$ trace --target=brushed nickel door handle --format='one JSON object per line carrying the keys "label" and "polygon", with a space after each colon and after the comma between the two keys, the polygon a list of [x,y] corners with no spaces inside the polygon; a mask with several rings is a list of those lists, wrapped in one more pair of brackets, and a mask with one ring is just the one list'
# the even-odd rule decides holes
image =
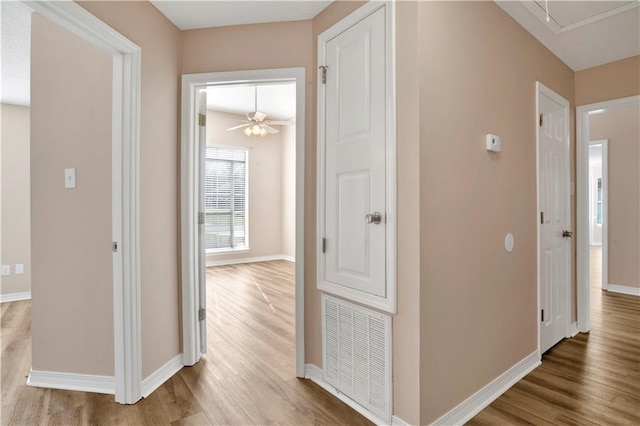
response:
{"label": "brushed nickel door handle", "polygon": [[380,224],[382,219],[381,213],[379,212],[375,212],[372,214],[368,214],[365,216],[365,220],[367,224]]}

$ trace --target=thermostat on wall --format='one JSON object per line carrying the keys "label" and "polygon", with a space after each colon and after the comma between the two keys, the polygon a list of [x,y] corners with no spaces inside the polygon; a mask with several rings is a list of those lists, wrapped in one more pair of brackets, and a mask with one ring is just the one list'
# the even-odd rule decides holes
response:
{"label": "thermostat on wall", "polygon": [[486,149],[489,151],[496,152],[500,152],[501,150],[501,140],[499,136],[492,134],[487,134],[486,137]]}

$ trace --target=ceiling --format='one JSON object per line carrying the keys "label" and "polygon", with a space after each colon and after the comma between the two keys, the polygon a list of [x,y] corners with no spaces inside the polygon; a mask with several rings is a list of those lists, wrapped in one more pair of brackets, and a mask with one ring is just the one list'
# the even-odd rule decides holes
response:
{"label": "ceiling", "polygon": [[[576,71],[622,59],[640,54],[640,1],[566,1],[548,0],[550,22],[546,22],[545,0],[525,1],[496,1],[497,5],[503,9],[571,68]],[[153,4],[181,29],[265,22],[286,21],[312,18],[329,5],[332,1],[265,1],[183,1],[179,0],[165,1],[153,0]],[[30,100],[29,82],[30,78],[30,9],[19,1],[0,1],[1,15],[1,67],[2,81],[1,102],[29,106]]]}
{"label": "ceiling", "polygon": [[228,1],[200,1],[178,0],[167,1],[163,0],[151,0],[152,4],[181,30],[246,24],[306,20],[314,17],[334,1],[307,0],[303,1],[274,1],[270,0],[248,1],[242,0]]}
{"label": "ceiling", "polygon": [[[495,1],[498,5],[574,71],[578,71],[640,54],[640,1],[580,1],[534,0],[526,1]],[[548,7],[549,21],[545,20]]]}
{"label": "ceiling", "polygon": [[2,87],[0,102],[26,106],[30,105],[30,51],[31,9],[17,1],[0,1],[1,25],[1,75]]}
{"label": "ceiling", "polygon": [[296,117],[296,88],[295,83],[286,83],[284,84],[246,85],[211,86],[207,87],[207,109],[242,115],[256,111],[256,88],[257,90],[257,110],[268,115],[267,119],[280,120],[288,120]]}

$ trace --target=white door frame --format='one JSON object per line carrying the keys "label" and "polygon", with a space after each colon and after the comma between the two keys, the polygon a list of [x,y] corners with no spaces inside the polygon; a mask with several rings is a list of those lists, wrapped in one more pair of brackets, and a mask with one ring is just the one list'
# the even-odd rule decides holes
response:
{"label": "white door frame", "polygon": [[195,130],[195,95],[198,88],[212,84],[246,83],[285,80],[295,81],[296,85],[296,231],[295,294],[295,326],[296,372],[297,377],[304,377],[304,208],[305,144],[305,68],[284,68],[277,69],[188,74],[182,75],[181,198],[181,241],[182,297],[183,365],[194,365],[199,360],[198,331],[197,235],[198,196],[195,183],[198,178],[195,165],[197,161]]}
{"label": "white door frame", "polygon": [[386,144],[386,259],[386,297],[382,298],[326,281],[324,275],[325,258],[321,246],[325,231],[325,157],[326,85],[322,84],[322,68],[317,69],[317,143],[317,210],[316,237],[318,246],[316,252],[317,276],[317,287],[322,290],[395,314],[397,310],[397,209],[396,200],[397,196],[396,143],[396,81],[395,64],[396,60],[395,49],[395,1],[371,1],[365,4],[318,36],[317,60],[319,65],[325,64],[326,46],[329,41],[373,13],[382,8],[386,8],[385,39],[386,92],[385,96]]}
{"label": "white door frame", "polygon": [[31,9],[113,56],[112,143],[112,238],[117,247],[113,254],[113,279],[115,399],[118,403],[131,404],[141,399],[141,361],[139,251],[139,176],[138,172],[140,135],[141,48],[136,45],[73,1],[22,1]]}
{"label": "white door frame", "polygon": [[[593,145],[602,145],[602,166],[601,164],[602,179],[602,244],[601,242],[602,252],[601,266],[602,278],[601,286],[602,290],[607,290],[608,284],[608,142],[607,138],[602,140],[590,141],[588,144],[589,147]],[[587,168],[587,185],[589,185],[590,170]],[[592,217],[588,218],[590,225],[590,232],[592,232],[592,225],[591,223]],[[593,207],[593,203],[589,206],[589,207]],[[587,156],[589,151],[587,150]]]}
{"label": "white door frame", "polygon": [[[537,309],[535,315],[537,326],[537,348],[540,359],[542,355],[540,351],[541,345],[541,321],[540,317],[541,307],[540,294],[541,282],[540,265],[541,267],[540,250],[540,220],[538,215],[541,210],[540,193],[540,127],[539,123],[540,109],[540,96],[545,95],[563,106],[565,114],[565,129],[564,136],[566,145],[569,152],[569,163],[566,168],[565,181],[567,188],[566,194],[570,198],[570,117],[569,112],[570,102],[540,82],[536,81],[536,114],[535,118],[536,128],[536,200],[537,211],[536,215],[537,231],[536,239],[537,243],[537,250],[536,254],[537,262]],[[567,282],[565,298],[566,302],[564,316],[566,319],[566,325],[565,336],[570,337],[571,290],[571,255],[568,255],[569,262]],[[570,201],[568,201],[566,216],[567,229],[571,230],[571,210]]]}
{"label": "white door frame", "polygon": [[632,107],[640,106],[640,97],[639,95],[580,106],[578,106],[576,115],[577,121],[576,127],[577,131],[576,153],[577,157],[576,169],[577,175],[577,219],[576,236],[577,258],[577,309],[578,331],[587,333],[590,329],[590,270],[589,247],[589,227],[588,208],[589,196],[588,179],[589,175],[588,164],[588,146],[590,138],[590,124],[589,120],[590,114],[605,112]]}

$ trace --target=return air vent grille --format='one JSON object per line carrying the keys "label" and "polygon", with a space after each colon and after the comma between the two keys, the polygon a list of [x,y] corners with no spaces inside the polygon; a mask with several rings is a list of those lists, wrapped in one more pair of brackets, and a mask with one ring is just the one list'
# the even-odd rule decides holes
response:
{"label": "return air vent grille", "polygon": [[324,380],[374,414],[387,421],[391,422],[391,317],[323,294],[322,303],[323,333],[323,367]]}

